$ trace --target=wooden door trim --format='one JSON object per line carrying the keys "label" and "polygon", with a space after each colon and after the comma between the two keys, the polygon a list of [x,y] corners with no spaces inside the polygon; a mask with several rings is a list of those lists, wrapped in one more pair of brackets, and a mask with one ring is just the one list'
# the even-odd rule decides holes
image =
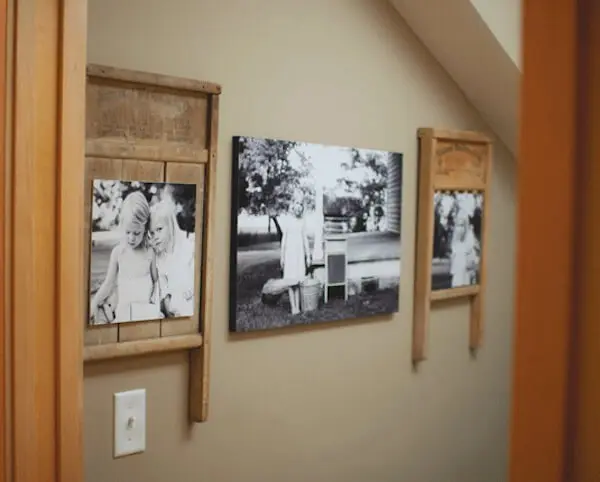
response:
{"label": "wooden door trim", "polygon": [[580,179],[578,185],[579,201],[576,222],[576,289],[574,295],[575,308],[570,391],[567,469],[565,481],[596,481],[600,472],[600,460],[597,455],[600,438],[600,378],[597,371],[600,361],[600,300],[598,296],[600,289],[600,258],[597,253],[600,240],[600,194],[597,188],[600,178],[600,32],[597,27],[600,21],[600,3],[596,0],[580,0],[580,7],[578,31],[580,36],[579,59],[579,124],[578,128],[579,142],[578,163]]}
{"label": "wooden door trim", "polygon": [[59,324],[57,345],[58,357],[57,383],[58,405],[58,482],[83,481],[83,334],[85,306],[81,291],[84,281],[83,237],[84,201],[85,104],[87,27],[87,0],[62,0],[61,21],[61,42],[59,74],[59,121],[58,236],[58,306],[57,319]]}
{"label": "wooden door trim", "polygon": [[77,482],[83,479],[82,422],[82,389],[83,377],[82,344],[84,313],[80,287],[83,283],[83,179],[85,80],[86,0],[32,0],[16,3],[14,42],[14,90],[11,168],[12,172],[10,241],[12,265],[10,275],[10,322],[11,342],[10,365],[12,399],[10,404],[12,481],[17,482],[36,482],[40,481]]}
{"label": "wooden door trim", "polygon": [[8,447],[6,434],[7,430],[6,415],[7,406],[6,402],[8,391],[6,372],[6,341],[7,330],[5,314],[5,285],[6,275],[5,244],[6,221],[4,217],[6,206],[5,198],[6,194],[6,174],[7,170],[6,155],[6,111],[7,89],[7,39],[8,9],[7,0],[0,0],[0,215],[2,219],[0,223],[0,268],[2,272],[0,276],[0,482],[8,481],[7,459]]}
{"label": "wooden door trim", "polygon": [[523,74],[521,90],[520,144],[518,167],[518,247],[514,344],[514,360],[510,466],[510,482],[563,482],[566,468],[568,395],[574,299],[576,184],[578,176],[576,157],[578,150],[577,85],[578,53],[578,0],[523,0]]}

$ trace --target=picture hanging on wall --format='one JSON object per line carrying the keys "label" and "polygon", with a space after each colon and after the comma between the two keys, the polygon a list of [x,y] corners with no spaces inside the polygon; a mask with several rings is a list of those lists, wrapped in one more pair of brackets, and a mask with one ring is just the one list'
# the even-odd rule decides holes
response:
{"label": "picture hanging on wall", "polygon": [[171,318],[188,317],[194,314],[196,302],[194,298],[195,254],[196,184],[186,184],[95,179],[93,184],[91,219],[89,295],[90,299],[89,324],[96,325],[100,324],[134,322]]}
{"label": "picture hanging on wall", "polygon": [[402,154],[379,150],[323,145],[297,141],[250,137],[233,137],[232,215],[230,298],[230,331],[244,332],[359,318],[398,312],[400,270],[402,197]]}
{"label": "picture hanging on wall", "polygon": [[473,131],[461,131],[427,127],[418,129],[419,149],[419,181],[417,215],[417,233],[413,317],[413,337],[412,356],[414,364],[425,360],[427,328],[431,312],[437,304],[452,300],[462,299],[469,304],[469,349],[473,352],[479,348],[482,338],[487,272],[486,263],[490,204],[490,193],[493,145],[491,139],[485,134]]}
{"label": "picture hanging on wall", "polygon": [[442,290],[479,284],[481,252],[481,238],[483,215],[483,194],[479,192],[455,191],[435,191],[433,203],[434,213],[432,276],[432,290]]}

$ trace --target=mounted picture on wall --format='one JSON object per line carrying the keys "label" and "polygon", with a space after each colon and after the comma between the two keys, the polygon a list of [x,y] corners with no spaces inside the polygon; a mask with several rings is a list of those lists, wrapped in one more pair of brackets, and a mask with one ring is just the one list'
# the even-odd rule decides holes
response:
{"label": "mounted picture on wall", "polygon": [[230,331],[241,332],[271,329],[294,325],[305,325],[394,313],[398,310],[400,272],[402,196],[402,154],[378,150],[331,146],[286,140],[246,137],[233,137],[232,216],[230,298]]}
{"label": "mounted picture on wall", "polygon": [[95,179],[93,185],[91,219],[91,236],[89,290],[90,299],[89,324],[121,323],[192,316],[196,308],[194,296],[195,254],[196,184],[183,184]]}
{"label": "mounted picture on wall", "polygon": [[476,192],[454,191],[435,191],[434,196],[434,220],[433,243],[432,278],[432,290],[441,290],[479,284],[481,252],[481,238],[483,215],[483,194]]}

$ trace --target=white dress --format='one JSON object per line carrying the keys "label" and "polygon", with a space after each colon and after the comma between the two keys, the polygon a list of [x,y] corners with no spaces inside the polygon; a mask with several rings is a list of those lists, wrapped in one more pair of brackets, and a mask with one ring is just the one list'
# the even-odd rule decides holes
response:
{"label": "white dress", "polygon": [[150,268],[154,256],[150,249],[136,254],[128,253],[124,249],[119,253],[118,260],[119,266],[117,278],[117,292],[118,300],[116,310],[116,322],[131,322],[157,319],[161,318],[159,306],[150,302],[152,293],[153,285]]}
{"label": "white dress", "polygon": [[[157,257],[157,267],[159,275],[159,280],[161,295],[162,299],[167,295],[171,295],[170,306],[171,310],[177,312],[178,316],[185,317],[192,316],[194,312],[194,251],[195,247],[193,242],[186,238],[181,238],[177,243],[172,253],[168,254],[163,254]],[[191,297],[186,297],[190,293]]]}
{"label": "white dress", "polygon": [[452,276],[452,287],[457,287],[470,285],[473,283],[472,276],[472,269],[471,265],[477,262],[475,248],[470,236],[467,236],[465,240],[456,242],[452,245],[451,265],[450,272]]}
{"label": "white dress", "polygon": [[299,219],[292,219],[286,224],[282,249],[283,269],[283,278],[287,280],[296,281],[300,281],[304,279],[306,274],[306,256],[304,240],[305,240],[305,228],[303,220]]}

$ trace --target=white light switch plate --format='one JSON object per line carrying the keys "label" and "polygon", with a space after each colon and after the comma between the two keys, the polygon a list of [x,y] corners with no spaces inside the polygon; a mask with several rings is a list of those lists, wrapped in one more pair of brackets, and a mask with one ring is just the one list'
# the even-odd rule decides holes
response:
{"label": "white light switch plate", "polygon": [[114,394],[114,456],[115,458],[142,452],[145,450],[146,440],[146,389],[138,389]]}

